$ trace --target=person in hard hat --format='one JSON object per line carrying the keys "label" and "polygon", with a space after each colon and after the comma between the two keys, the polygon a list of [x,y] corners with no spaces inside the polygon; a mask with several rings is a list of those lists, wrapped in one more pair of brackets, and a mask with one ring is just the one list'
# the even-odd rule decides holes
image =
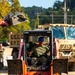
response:
{"label": "person in hard hat", "polygon": [[[37,42],[36,46],[33,47],[31,51],[32,51],[32,56],[34,57],[33,61],[34,59],[34,62],[38,60],[38,62],[36,62],[37,65],[43,65],[45,62],[45,65],[47,61],[47,57],[51,55],[50,54],[49,47],[45,45],[44,44],[44,37],[42,36],[41,35],[38,39],[38,44]],[[31,62],[34,64],[35,64],[35,63]]]}
{"label": "person in hard hat", "polygon": [[33,46],[32,50],[34,57],[38,57],[44,54],[45,52],[49,50],[48,46],[44,45],[44,36],[43,38],[42,36],[38,38],[38,43],[34,48]]}

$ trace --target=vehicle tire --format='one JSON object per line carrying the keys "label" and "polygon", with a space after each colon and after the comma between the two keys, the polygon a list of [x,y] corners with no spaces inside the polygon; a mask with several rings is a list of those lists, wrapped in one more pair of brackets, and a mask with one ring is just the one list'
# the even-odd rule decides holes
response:
{"label": "vehicle tire", "polygon": [[3,64],[4,63],[0,62],[0,70],[3,68]]}

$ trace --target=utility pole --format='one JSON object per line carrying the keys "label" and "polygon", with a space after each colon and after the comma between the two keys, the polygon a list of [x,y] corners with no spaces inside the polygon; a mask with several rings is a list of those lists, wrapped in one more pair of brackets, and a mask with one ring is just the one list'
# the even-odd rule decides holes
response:
{"label": "utility pole", "polygon": [[[66,0],[64,0],[64,24],[67,24],[67,15],[66,4]],[[66,32],[66,28],[64,26],[64,30],[65,38],[67,38]]]}
{"label": "utility pole", "polygon": [[67,24],[67,15],[66,4],[66,0],[64,0],[64,24]]}
{"label": "utility pole", "polygon": [[36,15],[37,13],[37,22],[38,20],[37,25],[39,25],[39,13],[37,11]]}
{"label": "utility pole", "polygon": [[54,22],[54,18],[53,20],[54,15],[53,14],[53,10],[52,12],[52,25]]}

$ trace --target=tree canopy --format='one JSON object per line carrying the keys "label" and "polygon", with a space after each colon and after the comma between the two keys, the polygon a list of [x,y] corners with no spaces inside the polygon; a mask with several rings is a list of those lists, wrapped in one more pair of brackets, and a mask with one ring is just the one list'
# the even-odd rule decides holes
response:
{"label": "tree canopy", "polygon": [[[29,17],[28,19],[27,13],[26,15],[22,10],[22,9],[18,0],[1,0],[0,3],[0,19],[4,19],[4,17],[14,12],[20,12],[24,14],[29,21]],[[12,24],[10,27],[10,25],[6,27],[0,27],[0,41],[6,40],[10,37],[8,37],[10,32],[17,33],[21,33],[19,32],[23,33],[24,30],[28,30],[31,29],[29,24],[31,23],[28,21],[27,22],[23,22],[19,24],[14,26]]]}
{"label": "tree canopy", "polygon": [[8,0],[1,0],[0,3],[0,18],[2,18],[8,14],[8,12],[9,14],[11,10],[9,2],[6,1]]}
{"label": "tree canopy", "polygon": [[[55,0],[54,5],[53,3],[53,7],[46,8],[40,7],[38,7],[38,10],[36,6],[28,7],[23,7],[24,12],[27,13],[30,20],[30,26],[33,28],[35,28],[38,22],[40,23],[38,24],[42,24],[53,23],[64,23],[64,0],[63,1],[57,0]],[[75,0],[66,0],[66,6],[67,4],[66,8],[67,6],[66,12],[67,10],[67,23],[70,24],[75,24],[75,14],[74,16],[75,12],[75,9],[74,11],[75,7]],[[38,12],[40,14],[36,15],[38,14],[34,14]],[[38,15],[38,19],[37,17]]]}
{"label": "tree canopy", "polygon": [[19,12],[23,12],[22,11],[20,4],[18,0],[11,0],[11,12],[17,12],[15,11]]}

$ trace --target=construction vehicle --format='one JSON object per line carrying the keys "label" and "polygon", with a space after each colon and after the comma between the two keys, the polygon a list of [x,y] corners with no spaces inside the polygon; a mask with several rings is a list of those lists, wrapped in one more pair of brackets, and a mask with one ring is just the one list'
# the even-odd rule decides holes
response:
{"label": "construction vehicle", "polygon": [[[37,29],[39,30],[32,30],[24,31],[23,36],[23,40],[22,38],[19,46],[19,50],[18,57],[17,59],[7,60],[8,62],[8,74],[24,75],[57,75],[57,73],[59,73],[58,75],[61,73],[61,72],[66,73],[68,72],[67,68],[68,66],[67,64],[67,60],[65,59],[60,59],[62,60],[58,59],[59,60],[55,59],[55,61],[53,58],[53,38],[52,31],[50,30],[41,30]],[[39,57],[32,56],[31,58],[32,59],[28,61],[28,57],[29,59],[31,54],[30,53],[32,48],[36,45],[38,45],[38,40],[37,42],[38,37],[41,37],[39,36],[43,36],[45,40],[44,41],[44,45],[48,46],[49,47],[50,55],[49,57],[46,57],[47,62],[45,61],[41,63],[43,64],[37,65],[39,58],[45,57],[43,56],[45,55],[43,55]],[[60,65],[63,65],[61,70],[61,68],[56,69],[58,66],[61,67]],[[43,61],[43,59],[40,60]],[[53,65],[56,64],[58,65]],[[53,60],[54,62],[53,64]],[[65,66],[64,64],[65,62]],[[59,70],[61,71],[58,71]]]}
{"label": "construction vehicle", "polygon": [[[54,49],[53,49],[55,53],[55,58],[61,58],[59,59],[63,58],[63,59],[67,58],[69,63],[73,62],[71,63],[74,64],[75,60],[75,33],[74,35],[75,31],[75,25],[65,24],[47,24],[45,25],[39,25],[38,28],[39,28],[47,30],[52,30],[53,32],[53,42],[54,44],[53,45]],[[71,68],[71,67],[75,66],[73,65],[72,64],[70,68],[71,70],[75,70],[74,68]]]}

